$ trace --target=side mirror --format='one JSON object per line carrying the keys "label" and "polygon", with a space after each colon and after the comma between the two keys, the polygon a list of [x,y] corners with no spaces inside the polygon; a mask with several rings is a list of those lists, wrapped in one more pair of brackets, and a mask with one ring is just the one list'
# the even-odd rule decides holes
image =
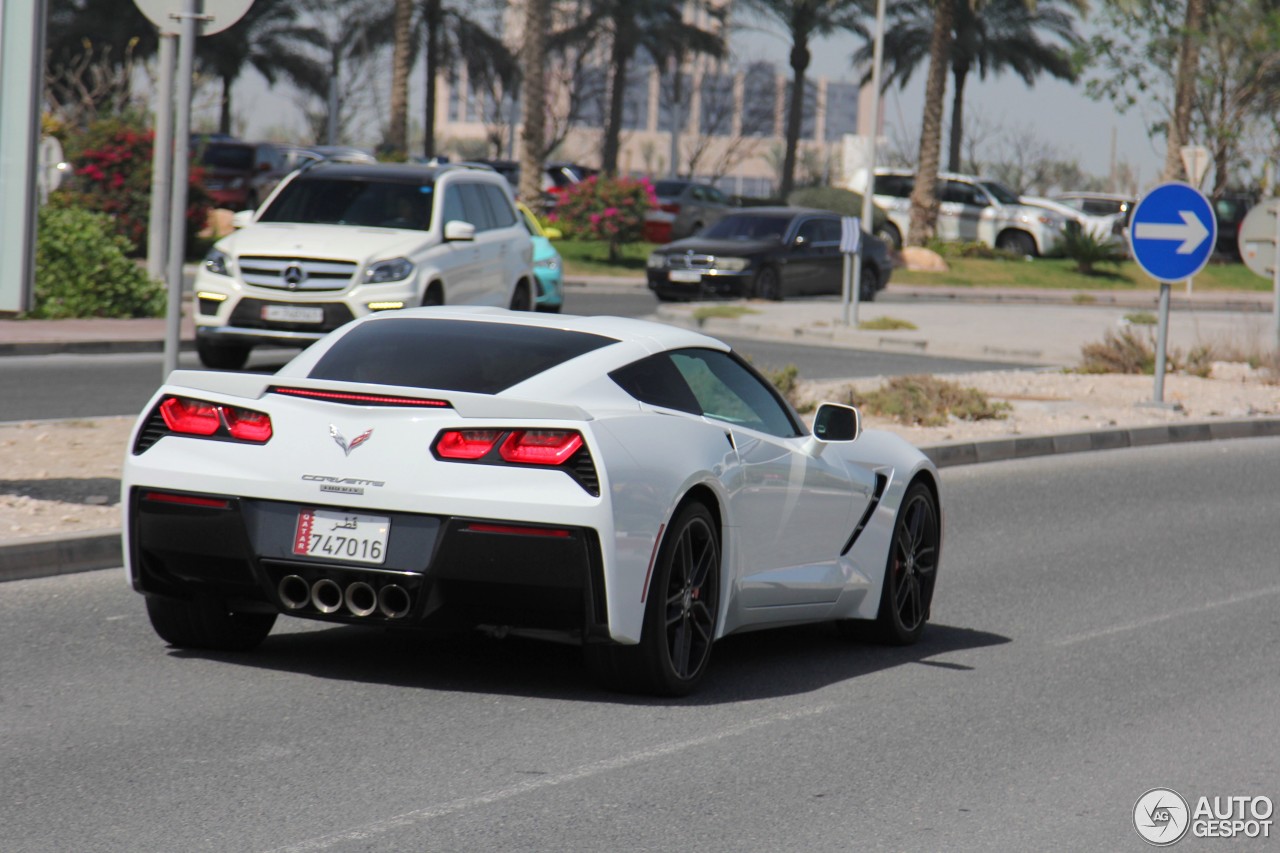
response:
{"label": "side mirror", "polygon": [[552,227],[548,227],[543,229],[545,237],[549,240],[559,240],[563,238],[563,233],[560,229]]}
{"label": "side mirror", "polygon": [[800,248],[806,245],[808,241],[803,235],[798,235],[793,239],[792,244],[793,248]]}
{"label": "side mirror", "polygon": [[845,443],[854,441],[860,436],[862,429],[860,412],[854,407],[835,403],[825,402],[819,405],[813,420],[813,433],[807,442],[805,449],[811,455],[816,457],[821,455],[827,444],[836,442]]}
{"label": "side mirror", "polygon": [[475,226],[471,223],[459,220],[450,220],[445,224],[444,233],[444,238],[446,242],[451,242],[456,241],[465,242],[474,241],[476,230]]}
{"label": "side mirror", "polygon": [[232,216],[231,223],[233,229],[241,229],[253,223],[255,212],[254,210],[243,210],[235,212]]}

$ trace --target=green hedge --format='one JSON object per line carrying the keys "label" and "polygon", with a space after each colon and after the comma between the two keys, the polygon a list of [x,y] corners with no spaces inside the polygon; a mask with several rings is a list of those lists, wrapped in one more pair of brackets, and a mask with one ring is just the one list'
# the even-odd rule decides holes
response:
{"label": "green hedge", "polygon": [[34,307],[29,316],[48,319],[92,317],[130,318],[159,316],[165,311],[166,297],[163,285],[149,278],[144,270],[128,256],[133,248],[129,241],[118,234],[108,216],[79,208],[44,206],[39,213],[36,249]]}

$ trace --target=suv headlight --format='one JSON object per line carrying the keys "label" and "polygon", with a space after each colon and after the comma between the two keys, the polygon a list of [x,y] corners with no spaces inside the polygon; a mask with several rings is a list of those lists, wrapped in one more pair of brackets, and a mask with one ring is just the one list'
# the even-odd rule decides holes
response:
{"label": "suv headlight", "polygon": [[229,257],[222,251],[215,249],[211,249],[206,256],[204,260],[204,268],[209,272],[220,275],[227,276],[231,275],[228,266]]}
{"label": "suv headlight", "polygon": [[749,264],[748,259],[737,257],[716,257],[712,266],[717,270],[731,272],[737,272],[746,269]]}
{"label": "suv headlight", "polygon": [[370,266],[365,272],[365,282],[373,284],[399,281],[407,278],[414,272],[414,265],[405,258],[397,258],[378,262]]}
{"label": "suv headlight", "polygon": [[538,268],[545,269],[554,271],[559,269],[562,261],[558,255],[540,260],[534,262],[533,267]]}
{"label": "suv headlight", "polygon": [[647,260],[647,268],[652,269],[661,269],[667,267],[667,259],[666,255],[658,253],[652,253]]}

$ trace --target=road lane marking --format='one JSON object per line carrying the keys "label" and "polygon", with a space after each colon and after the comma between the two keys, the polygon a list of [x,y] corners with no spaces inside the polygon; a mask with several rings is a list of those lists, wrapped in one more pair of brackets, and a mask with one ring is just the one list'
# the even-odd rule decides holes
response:
{"label": "road lane marking", "polygon": [[306,853],[325,850],[339,844],[364,841],[396,829],[408,829],[438,818],[492,804],[541,790],[575,782],[647,762],[742,735],[759,728],[814,717],[837,709],[837,704],[831,703],[792,711],[780,712],[736,725],[710,735],[671,743],[590,763],[559,773],[524,782],[473,796],[460,798],[398,815],[350,829],[273,849],[267,853]]}
{"label": "road lane marking", "polygon": [[1051,643],[1057,647],[1064,647],[1140,629],[1178,618],[1199,614],[1223,607],[1247,602],[1261,598],[1280,594],[1280,585],[1266,588],[1225,598],[1114,626],[1104,629],[1067,636]]}

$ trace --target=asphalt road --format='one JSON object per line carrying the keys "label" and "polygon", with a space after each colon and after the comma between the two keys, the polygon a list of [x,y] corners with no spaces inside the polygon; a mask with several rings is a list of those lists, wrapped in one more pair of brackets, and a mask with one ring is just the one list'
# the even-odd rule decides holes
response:
{"label": "asphalt road", "polygon": [[[948,469],[943,473],[947,536],[933,622],[922,645],[907,650],[852,644],[819,626],[733,637],[717,646],[706,687],[691,700],[664,702],[601,693],[588,682],[573,648],[509,640],[436,640],[285,620],[255,655],[237,656],[172,651],[150,633],[140,600],[115,571],[3,584],[0,599],[0,847],[8,853],[36,851],[885,850],[1145,850],[1130,818],[1136,799],[1151,787],[1168,786],[1186,796],[1280,796],[1275,652],[1280,584],[1275,551],[1275,484],[1280,477],[1280,439],[1261,439],[1107,452]],[[1187,840],[1178,850],[1270,850],[1276,841]]]}
{"label": "asphalt road", "polygon": [[[137,414],[161,382],[163,358],[160,353],[136,354],[20,356],[0,358],[0,421],[85,417]],[[922,373],[947,373],[990,368],[1008,369],[1006,364],[877,352],[857,352],[844,349],[732,339],[726,341],[748,355],[761,369],[779,369],[794,363],[804,378],[814,379]],[[612,314],[622,316],[647,316],[655,311],[656,301],[650,293],[633,288],[571,290],[566,297],[566,310],[582,314]],[[252,354],[249,369],[276,370],[298,351],[259,349]],[[178,365],[183,368],[199,368],[194,352],[181,353]]]}

